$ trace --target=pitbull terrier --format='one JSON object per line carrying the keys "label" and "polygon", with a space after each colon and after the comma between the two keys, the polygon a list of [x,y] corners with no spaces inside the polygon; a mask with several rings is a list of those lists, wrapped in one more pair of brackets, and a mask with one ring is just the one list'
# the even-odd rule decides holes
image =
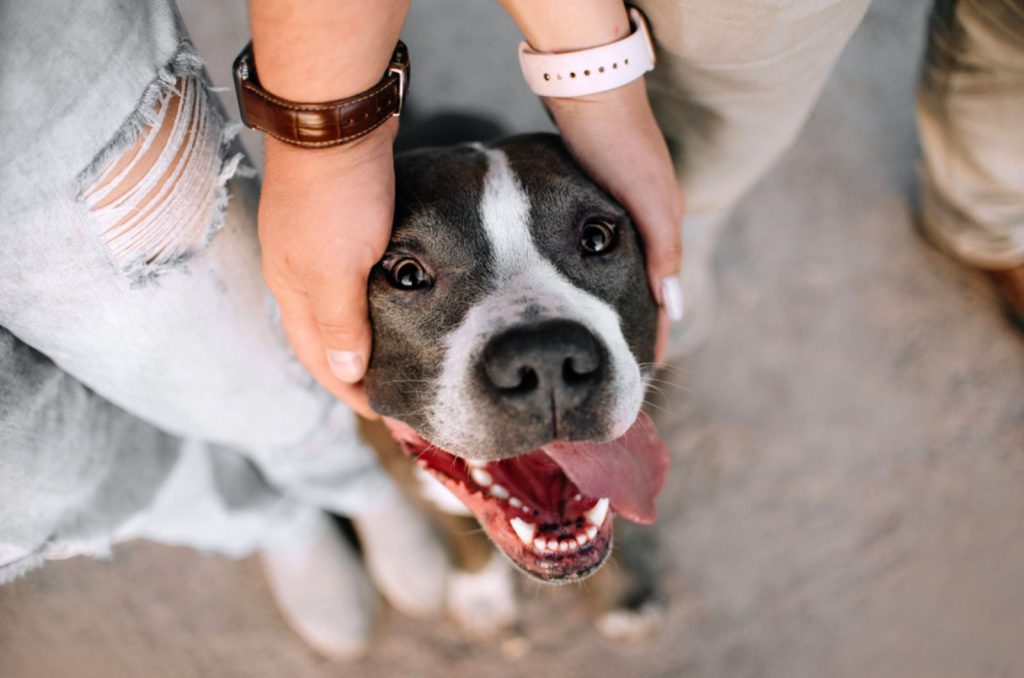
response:
{"label": "pitbull terrier", "polygon": [[647,283],[641,242],[627,212],[575,165],[557,136],[541,134],[508,138],[491,144],[419,149],[399,155],[396,161],[396,211],[390,247],[369,278],[369,300],[374,349],[365,380],[369,400],[405,453],[404,468],[433,481],[414,490],[452,509],[468,508],[500,551],[524,573],[546,582],[575,582],[597,571],[612,550],[612,515],[647,525],[655,520],[654,499],[663,483],[668,463],[667,451],[641,408],[651,373],[658,313]]}

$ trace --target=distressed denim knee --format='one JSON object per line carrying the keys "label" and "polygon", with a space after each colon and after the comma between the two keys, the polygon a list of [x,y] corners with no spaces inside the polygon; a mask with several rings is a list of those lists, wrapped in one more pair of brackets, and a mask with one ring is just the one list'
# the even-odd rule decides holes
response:
{"label": "distressed denim knee", "polygon": [[[166,267],[187,258],[205,245],[221,225],[228,198],[226,183],[238,169],[243,154],[229,152],[229,142],[235,128],[226,126],[220,113],[211,105],[210,97],[199,75],[190,75],[179,79],[162,93],[150,109],[148,101],[126,124],[126,130],[81,177],[82,197],[91,210],[97,231],[118,268],[137,282],[158,274]],[[139,120],[146,123],[129,146],[133,131]]]}
{"label": "distressed denim knee", "polygon": [[[262,279],[256,226],[258,179],[243,177],[242,157],[231,127],[202,83],[202,63],[167,3],[76,3],[43,0],[13,5],[0,22],[0,100],[15,104],[0,108],[0,221],[5,232],[0,245],[0,324],[99,396],[163,431],[228,447],[254,462],[269,484],[298,501],[346,514],[358,513],[387,498],[392,486],[371,452],[356,436],[353,415],[317,385],[294,358],[281,329],[271,296]],[[46,60],[21,58],[44,41],[63,45]]]}

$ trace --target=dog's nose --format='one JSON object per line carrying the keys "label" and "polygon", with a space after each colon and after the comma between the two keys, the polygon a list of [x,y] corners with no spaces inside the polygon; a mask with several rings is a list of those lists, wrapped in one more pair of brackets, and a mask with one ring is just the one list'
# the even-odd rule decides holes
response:
{"label": "dog's nose", "polygon": [[604,352],[593,334],[580,323],[566,320],[550,320],[535,324],[520,326],[507,330],[491,339],[484,349],[482,364],[486,385],[500,401],[524,406],[536,413],[550,413],[553,406],[560,409],[581,405],[599,387],[604,367]]}

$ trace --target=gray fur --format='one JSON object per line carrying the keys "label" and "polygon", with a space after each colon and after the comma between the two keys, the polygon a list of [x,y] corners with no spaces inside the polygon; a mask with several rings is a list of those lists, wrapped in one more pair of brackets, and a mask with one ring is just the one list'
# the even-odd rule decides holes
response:
{"label": "gray fur", "polygon": [[[449,336],[478,302],[495,289],[494,256],[479,211],[488,162],[483,146],[462,146],[442,149],[423,149],[400,155],[396,162],[396,216],[389,253],[371,276],[369,294],[375,346],[366,380],[372,405],[380,413],[404,421],[432,441],[453,452],[494,458],[536,447],[552,439],[551,424],[527,412],[517,414],[494,404],[479,379],[471,380],[466,400],[473,404],[474,440],[451,440],[438,416],[438,387]],[[658,311],[647,286],[640,241],[625,210],[583,174],[555,135],[528,135],[501,140],[492,147],[503,151],[530,204],[529,229],[536,248],[570,283],[604,301],[618,314],[628,347],[639,365],[652,360]],[[613,394],[605,390],[568,414],[561,437],[583,439],[606,437],[613,424],[606,417]],[[415,291],[397,290],[388,284],[384,267],[393,255],[414,255],[435,279],[434,287]],[[583,257],[577,244],[584,219],[598,214],[616,223],[619,234],[615,250],[600,257]],[[543,319],[531,299],[518,299],[516,323],[525,324]],[[479,369],[476,352],[482,352],[483,345],[474,348],[473,365]]]}

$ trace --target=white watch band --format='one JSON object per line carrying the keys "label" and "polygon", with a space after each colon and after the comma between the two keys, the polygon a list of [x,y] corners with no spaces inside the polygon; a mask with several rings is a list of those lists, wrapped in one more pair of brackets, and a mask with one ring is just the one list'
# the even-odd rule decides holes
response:
{"label": "white watch band", "polygon": [[629,8],[629,14],[634,30],[632,34],[621,40],[602,46],[566,53],[545,53],[534,51],[525,40],[520,43],[519,52],[520,64],[527,83],[537,95],[547,97],[578,97],[605,91],[620,87],[640,77],[654,68],[655,58],[654,50],[645,17],[637,8]]}

